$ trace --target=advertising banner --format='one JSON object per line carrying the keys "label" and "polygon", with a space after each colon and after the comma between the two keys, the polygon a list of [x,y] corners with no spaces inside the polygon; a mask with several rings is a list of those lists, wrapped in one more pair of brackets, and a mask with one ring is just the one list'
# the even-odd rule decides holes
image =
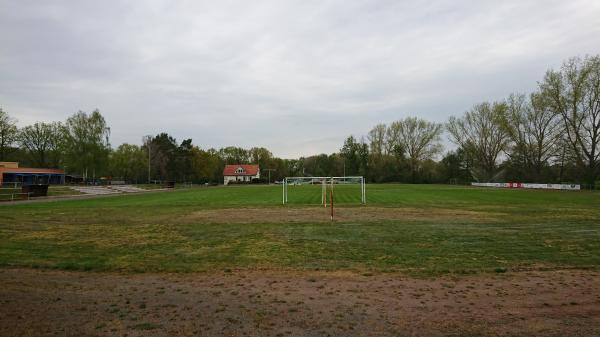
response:
{"label": "advertising banner", "polygon": [[482,187],[505,188],[514,188],[537,189],[564,190],[580,190],[581,186],[578,184],[551,184],[529,183],[510,182],[508,183],[482,183],[472,182],[471,185],[473,186]]}

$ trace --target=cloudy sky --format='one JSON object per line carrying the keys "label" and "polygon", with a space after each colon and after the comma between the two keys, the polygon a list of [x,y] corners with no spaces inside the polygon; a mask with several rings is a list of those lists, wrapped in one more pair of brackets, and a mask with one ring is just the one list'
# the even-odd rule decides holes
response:
{"label": "cloudy sky", "polygon": [[266,1],[106,1],[0,0],[0,106],[23,126],[38,121],[61,121],[80,109],[89,112],[98,108],[110,124],[112,146],[125,142],[140,144],[143,135],[167,132],[179,140],[190,138],[202,148],[228,146],[266,146],[276,155],[288,158],[338,150],[347,135],[364,136],[373,125],[411,115],[441,122],[480,101],[501,99],[513,91],[526,92],[533,90],[548,68],[557,68],[566,57],[600,53],[600,0],[432,1],[278,0]]}

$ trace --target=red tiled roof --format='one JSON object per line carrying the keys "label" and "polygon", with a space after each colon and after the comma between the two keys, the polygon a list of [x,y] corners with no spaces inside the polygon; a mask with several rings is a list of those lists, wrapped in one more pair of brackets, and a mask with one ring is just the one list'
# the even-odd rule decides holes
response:
{"label": "red tiled roof", "polygon": [[[247,165],[242,164],[238,165],[226,165],[223,171],[223,175],[226,176],[256,176],[259,170],[259,166],[257,165]],[[241,168],[243,169],[243,173],[236,173],[237,168]]]}
{"label": "red tiled roof", "polygon": [[1,173],[29,173],[36,174],[34,173],[49,174],[64,174],[64,170],[58,169],[33,168],[23,168],[25,167],[17,168],[6,168],[2,167],[0,170]]}

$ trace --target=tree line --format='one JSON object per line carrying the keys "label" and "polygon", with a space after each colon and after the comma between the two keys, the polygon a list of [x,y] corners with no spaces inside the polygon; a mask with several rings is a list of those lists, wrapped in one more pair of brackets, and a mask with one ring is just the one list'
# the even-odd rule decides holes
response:
{"label": "tree line", "polygon": [[[152,180],[167,180],[197,182],[222,182],[222,169],[227,164],[259,164],[262,169],[270,169],[273,181],[288,176],[362,175],[370,182],[463,183],[472,181],[571,182],[594,184],[600,177],[600,55],[583,58],[575,57],[564,62],[559,70],[549,69],[532,94],[512,93],[505,100],[478,103],[461,115],[450,117],[446,123],[438,123],[415,117],[407,117],[388,124],[376,124],[366,135],[359,138],[352,136],[346,138],[339,152],[291,159],[276,158],[267,148],[255,147],[248,149],[232,147],[202,149],[187,138],[180,142],[166,133],[144,137],[140,145],[124,143],[113,149],[109,143],[110,129],[98,109],[89,113],[78,111],[64,122],[38,123],[18,129],[14,119],[0,108],[0,161],[18,161],[36,167],[64,168],[69,173],[92,179],[104,176],[136,182]],[[444,153],[444,145],[453,149]]]}
{"label": "tree line", "polygon": [[85,177],[91,177],[102,174],[111,151],[109,140],[110,130],[103,116],[96,110],[89,114],[81,111],[74,114],[64,122],[40,122],[17,129],[16,120],[10,117],[7,112],[0,108],[0,161],[18,161],[35,167],[58,168],[68,169],[72,172],[76,172]]}
{"label": "tree line", "polygon": [[[460,116],[453,116],[445,123],[436,123],[413,117],[408,117],[387,125],[381,124],[375,126],[358,142],[351,136],[347,138],[340,152],[351,172],[364,175],[371,181],[382,182],[388,181],[425,182],[513,181],[550,183],[555,182],[578,182],[594,186],[600,176],[600,56],[582,58],[575,57],[564,62],[559,70],[548,70],[534,92],[528,94],[514,93],[500,101],[478,103]],[[442,137],[445,133],[455,149],[442,155],[443,148]]]}
{"label": "tree line", "polygon": [[169,181],[204,183],[222,181],[223,168],[227,164],[259,164],[262,169],[272,169],[272,179],[276,180],[298,172],[294,170],[297,166],[296,161],[277,158],[266,148],[258,147],[247,149],[231,146],[218,149],[203,149],[193,144],[191,138],[179,142],[167,133],[144,137],[140,145],[124,143],[113,149],[109,141],[110,128],[99,110],[88,113],[81,111],[74,114],[64,122],[37,122],[19,129],[14,118],[0,108],[0,161],[18,161],[23,166],[64,169],[67,174],[79,176],[86,180],[92,180],[101,178],[120,179],[132,182]]}

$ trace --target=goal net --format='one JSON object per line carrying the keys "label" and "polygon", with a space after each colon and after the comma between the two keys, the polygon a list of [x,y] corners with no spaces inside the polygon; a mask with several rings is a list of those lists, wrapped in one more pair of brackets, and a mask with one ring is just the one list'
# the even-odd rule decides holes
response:
{"label": "goal net", "polygon": [[360,176],[347,176],[345,177],[288,177],[284,178],[283,183],[282,200],[284,204],[292,203],[299,204],[319,204],[326,206],[331,202],[333,197],[334,202],[343,204],[354,203],[366,204],[366,190],[364,177]]}

